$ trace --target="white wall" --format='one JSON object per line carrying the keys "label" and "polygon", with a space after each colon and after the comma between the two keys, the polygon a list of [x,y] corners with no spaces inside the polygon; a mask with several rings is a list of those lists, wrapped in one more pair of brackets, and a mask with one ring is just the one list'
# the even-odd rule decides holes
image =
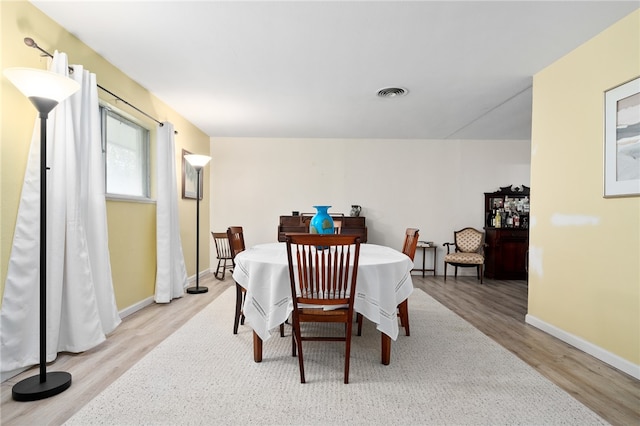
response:
{"label": "white wall", "polygon": [[[292,210],[314,213],[313,205],[331,205],[329,212],[349,214],[351,204],[359,204],[367,221],[369,242],[401,249],[406,227],[420,228],[420,239],[438,243],[438,274],[442,275],[443,242],[452,241],[453,231],[468,226],[483,228],[484,192],[493,192],[504,186],[530,185],[530,141],[382,140],[227,138],[211,138],[211,231],[224,231],[230,225],[244,226],[246,246],[276,241],[279,216],[291,214]],[[216,266],[215,251],[212,247],[212,267]],[[461,274],[473,274],[472,270],[462,269]]]}

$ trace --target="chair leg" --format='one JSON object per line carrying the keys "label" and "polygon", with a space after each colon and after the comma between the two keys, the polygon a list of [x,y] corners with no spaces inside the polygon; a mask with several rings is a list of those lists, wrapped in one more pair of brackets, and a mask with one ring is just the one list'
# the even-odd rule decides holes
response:
{"label": "chair leg", "polygon": [[362,314],[358,313],[356,315],[357,326],[358,325],[357,331],[357,335],[361,337],[362,329],[363,318]]}
{"label": "chair leg", "polygon": [[444,262],[444,280],[446,283],[447,275],[447,264],[448,263]]}
{"label": "chair leg", "polygon": [[457,281],[457,273],[458,267],[456,266],[454,266],[454,277]]}
{"label": "chair leg", "polygon": [[240,322],[242,316],[242,324],[244,324],[244,316],[242,313],[243,296],[243,292],[241,286],[236,282],[236,299],[235,314],[234,321],[233,334],[237,334],[239,322]]}
{"label": "chair leg", "polygon": [[240,317],[240,324],[243,325],[245,324],[244,307],[244,305],[246,297],[246,291],[242,290],[241,308]]}
{"label": "chair leg", "polygon": [[483,284],[483,265],[479,265],[478,268],[479,277],[480,281],[480,284]]}
{"label": "chair leg", "polygon": [[348,321],[347,326],[346,337],[345,360],[344,383],[347,384],[349,383],[349,378],[350,356],[351,342],[352,328],[353,326],[352,321]]}
{"label": "chair leg", "polygon": [[398,306],[400,317],[401,325],[405,328],[405,332],[406,336],[410,336],[409,316],[408,313],[408,299],[406,299]]}
{"label": "chair leg", "polygon": [[291,340],[292,346],[292,355],[294,358],[297,354],[296,345],[296,341],[295,332],[292,328]]}
{"label": "chair leg", "polygon": [[303,360],[302,344],[301,331],[299,327],[299,323],[294,320],[292,326],[292,350],[293,356],[296,356],[296,348],[299,362],[300,376],[301,383],[305,383],[304,363]]}
{"label": "chair leg", "polygon": [[[218,280],[224,279],[224,274],[222,278],[219,277],[220,271],[220,265],[222,261],[222,259],[218,259],[218,262],[214,275]],[[224,272],[224,267],[223,269],[223,274]]]}

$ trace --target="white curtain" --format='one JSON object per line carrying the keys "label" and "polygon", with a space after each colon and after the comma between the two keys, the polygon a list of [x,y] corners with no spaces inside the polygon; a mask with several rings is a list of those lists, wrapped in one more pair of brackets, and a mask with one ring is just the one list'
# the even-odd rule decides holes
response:
{"label": "white curtain", "polygon": [[175,159],[174,126],[166,121],[158,130],[157,159],[157,227],[156,235],[157,245],[157,270],[156,275],[155,298],[156,303],[167,303],[176,298],[182,297],[187,283],[187,275],[182,248],[179,225],[177,185]]}
{"label": "white curtain", "polygon": [[[71,77],[80,83],[81,89],[69,99],[59,104],[49,115],[47,123],[47,164],[50,169],[47,176],[47,361],[53,361],[60,351],[81,352],[100,344],[120,322],[113,290],[107,241],[106,206],[104,195],[104,171],[101,153],[100,126],[96,77],[79,66],[75,66]],[[39,311],[40,139],[38,117],[33,133],[9,262],[0,318],[0,363],[3,373],[39,363]],[[67,55],[56,51],[50,66],[50,71],[69,76]]]}

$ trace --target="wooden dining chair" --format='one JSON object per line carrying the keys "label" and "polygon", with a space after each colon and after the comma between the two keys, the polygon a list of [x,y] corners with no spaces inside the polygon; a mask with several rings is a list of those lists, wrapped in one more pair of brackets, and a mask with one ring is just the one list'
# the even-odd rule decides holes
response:
{"label": "wooden dining chair", "polygon": [[[298,355],[301,383],[305,383],[303,348],[302,341],[334,341],[345,342],[345,355],[344,384],[349,382],[349,367],[354,306],[360,248],[360,240],[358,236],[350,235],[320,234],[287,234],[286,242],[290,284],[293,302],[292,325],[292,356]],[[300,325],[307,322],[322,323],[344,323],[344,332],[339,335],[321,335],[317,332],[312,335],[304,335]]]}
{"label": "wooden dining chair", "polygon": [[[226,233],[230,249],[230,253],[233,267],[235,268],[235,256],[246,249],[244,239],[243,228],[239,226],[233,226],[228,228]],[[239,324],[244,324],[243,306],[246,290],[235,281],[236,291],[236,300],[234,320],[233,330],[233,334],[237,334]]]}
{"label": "wooden dining chair", "polygon": [[[246,249],[244,238],[243,228],[239,226],[232,226],[227,229],[227,237],[229,244],[233,266],[235,269],[235,256]],[[236,301],[234,319],[233,334],[237,334],[239,325],[244,325],[245,318],[243,312],[244,303],[246,296],[246,289],[234,281],[236,288]],[[284,324],[280,324],[280,333],[281,337],[284,337]]]}
{"label": "wooden dining chair", "polygon": [[[419,230],[415,228],[406,228],[405,237],[402,252],[406,255],[413,261],[415,256],[419,235]],[[410,336],[410,331],[408,307],[408,299],[405,299],[398,307],[401,326],[404,327],[406,336]]]}
{"label": "wooden dining chair", "polygon": [[218,262],[214,275],[218,280],[224,280],[226,270],[233,268],[232,256],[227,233],[225,232],[211,232],[216,250],[216,254]]}
{"label": "wooden dining chair", "polygon": [[[402,252],[406,255],[413,261],[414,259],[419,237],[419,230],[415,228],[406,228]],[[400,319],[400,324],[405,330],[406,336],[410,336],[410,330],[408,308],[408,299],[406,299],[398,305],[398,316]],[[361,336],[362,325],[363,319],[361,314],[357,314],[357,325],[358,323],[357,335]]]}

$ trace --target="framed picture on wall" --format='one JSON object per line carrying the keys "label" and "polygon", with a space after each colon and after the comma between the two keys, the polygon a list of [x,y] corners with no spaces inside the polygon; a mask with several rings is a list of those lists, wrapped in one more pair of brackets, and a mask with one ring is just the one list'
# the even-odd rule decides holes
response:
{"label": "framed picture on wall", "polygon": [[605,92],[605,124],[604,147],[604,197],[640,196],[640,76]]}
{"label": "framed picture on wall", "polygon": [[[182,199],[196,199],[196,192],[198,187],[196,180],[198,175],[195,169],[185,160],[185,156],[192,153],[183,149],[182,152]],[[202,172],[200,175],[199,190],[199,199],[203,199],[203,183]]]}

